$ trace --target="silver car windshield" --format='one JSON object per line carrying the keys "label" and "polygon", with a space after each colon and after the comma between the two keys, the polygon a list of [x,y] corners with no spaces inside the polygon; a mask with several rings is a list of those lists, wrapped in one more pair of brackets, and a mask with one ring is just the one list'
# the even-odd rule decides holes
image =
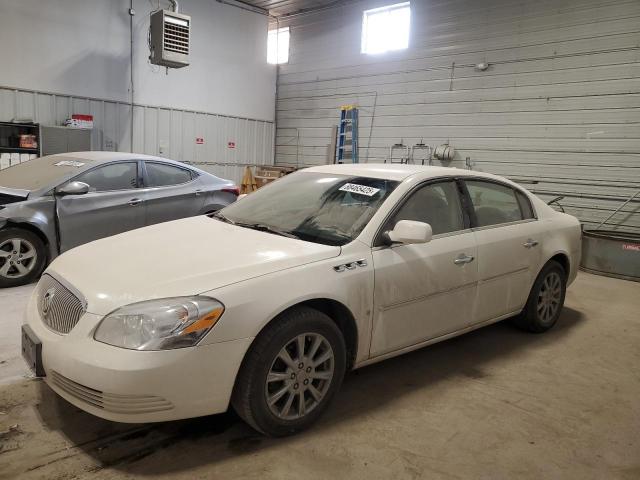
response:
{"label": "silver car windshield", "polygon": [[327,245],[344,245],[356,238],[388,196],[397,186],[399,182],[382,179],[310,172],[298,172],[277,180],[220,211],[216,218],[246,227]]}
{"label": "silver car windshield", "polygon": [[70,175],[78,173],[83,170],[92,163],[92,161],[73,157],[57,156],[47,156],[38,158],[4,169],[0,171],[0,187],[34,191],[65,179]]}

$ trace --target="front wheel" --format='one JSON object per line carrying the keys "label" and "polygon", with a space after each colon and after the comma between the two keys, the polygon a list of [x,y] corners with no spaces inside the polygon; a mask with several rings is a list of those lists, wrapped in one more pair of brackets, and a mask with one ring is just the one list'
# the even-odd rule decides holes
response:
{"label": "front wheel", "polygon": [[31,283],[40,275],[46,264],[46,248],[41,239],[31,231],[12,227],[0,231],[0,288],[12,287]]}
{"label": "front wheel", "polygon": [[243,363],[236,382],[232,403],[239,416],[257,430],[271,436],[283,436],[296,433],[310,426],[328,406],[342,382],[346,366],[346,348],[342,334],[334,322],[324,313],[308,307],[298,307],[288,312],[267,327],[256,339]]}
{"label": "front wheel", "polygon": [[513,320],[518,327],[531,332],[540,333],[547,331],[555,325],[561,312],[565,299],[567,274],[564,269],[558,262],[551,260],[542,269],[535,281],[526,305],[521,314]]}

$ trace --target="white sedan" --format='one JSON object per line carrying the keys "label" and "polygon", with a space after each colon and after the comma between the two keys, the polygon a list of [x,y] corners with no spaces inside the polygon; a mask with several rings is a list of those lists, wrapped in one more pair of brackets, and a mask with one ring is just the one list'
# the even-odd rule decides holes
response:
{"label": "white sedan", "polygon": [[279,437],[302,430],[318,418],[335,396],[346,372],[510,317],[523,329],[541,333],[555,325],[563,305],[566,286],[575,279],[580,255],[580,224],[574,217],[557,212],[520,186],[501,177],[465,170],[435,167],[364,164],[320,166],[289,175],[210,216],[195,217],[144,228],[81,246],[57,258],[46,270],[28,305],[23,333],[23,349],[26,360],[54,391],[76,406],[99,417],[122,422],[163,421],[225,412],[231,404],[242,418],[262,433]]}

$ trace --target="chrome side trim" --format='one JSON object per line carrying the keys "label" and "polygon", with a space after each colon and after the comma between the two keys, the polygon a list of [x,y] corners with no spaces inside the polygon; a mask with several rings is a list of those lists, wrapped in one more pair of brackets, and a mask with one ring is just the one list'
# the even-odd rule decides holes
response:
{"label": "chrome side trim", "polygon": [[522,224],[539,221],[536,217],[531,219],[526,219],[515,221],[510,222],[491,225],[479,227],[473,227],[471,230],[475,232],[477,231],[481,231],[485,230],[498,228]]}
{"label": "chrome side trim", "polygon": [[390,310],[410,304],[420,302],[436,296],[447,294],[466,289],[477,286],[478,282],[470,282],[463,285],[425,295],[423,295],[399,302],[381,306],[380,309],[382,311],[386,311]]}
{"label": "chrome side trim", "polygon": [[510,271],[489,277],[484,278],[479,280],[478,284],[486,283],[499,279],[506,276],[513,275],[526,271],[527,271],[531,268],[527,266],[514,270]]}

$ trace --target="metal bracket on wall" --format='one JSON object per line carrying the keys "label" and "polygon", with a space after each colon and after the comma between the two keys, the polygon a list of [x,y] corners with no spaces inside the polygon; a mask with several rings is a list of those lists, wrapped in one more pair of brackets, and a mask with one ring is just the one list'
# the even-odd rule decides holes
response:
{"label": "metal bracket on wall", "polygon": [[[393,163],[408,164],[410,157],[410,148],[404,144],[401,139],[401,142],[395,144],[390,147],[389,151],[389,155],[388,159],[389,163]],[[400,152],[399,156],[395,157],[394,155],[396,151]],[[385,159],[384,163],[387,163],[387,159]]]}
{"label": "metal bracket on wall", "polygon": [[455,70],[455,62],[452,62],[450,80],[449,91],[452,91],[453,85],[454,76]]}

